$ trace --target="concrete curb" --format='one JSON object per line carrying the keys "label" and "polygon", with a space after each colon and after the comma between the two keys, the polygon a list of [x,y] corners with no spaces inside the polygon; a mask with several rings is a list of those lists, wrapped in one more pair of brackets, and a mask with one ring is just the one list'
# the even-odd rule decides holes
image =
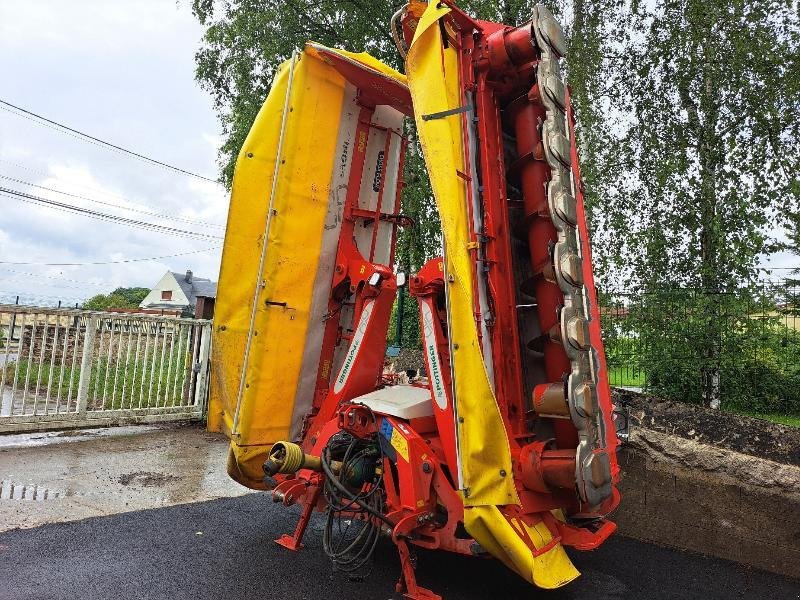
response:
{"label": "concrete curb", "polygon": [[619,457],[622,474],[622,504],[612,518],[619,526],[620,534],[633,538],[731,560],[750,566],[793,577],[800,577],[800,467],[782,464],[641,428],[632,431],[630,443],[620,450]]}

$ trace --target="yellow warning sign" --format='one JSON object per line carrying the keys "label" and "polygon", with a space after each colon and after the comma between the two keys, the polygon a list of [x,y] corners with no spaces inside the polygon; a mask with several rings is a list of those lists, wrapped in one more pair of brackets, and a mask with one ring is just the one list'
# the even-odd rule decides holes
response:
{"label": "yellow warning sign", "polygon": [[392,432],[391,438],[390,442],[400,456],[407,462],[409,457],[408,446],[408,442],[395,427]]}

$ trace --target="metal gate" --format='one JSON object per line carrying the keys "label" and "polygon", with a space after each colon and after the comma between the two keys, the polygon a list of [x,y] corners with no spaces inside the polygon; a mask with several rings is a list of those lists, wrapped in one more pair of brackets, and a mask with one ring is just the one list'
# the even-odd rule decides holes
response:
{"label": "metal gate", "polygon": [[67,309],[51,309],[0,304],[0,432],[19,432],[82,426],[100,426],[173,420],[200,419],[204,416],[208,386],[208,370],[211,336],[211,321],[158,316],[109,313]]}

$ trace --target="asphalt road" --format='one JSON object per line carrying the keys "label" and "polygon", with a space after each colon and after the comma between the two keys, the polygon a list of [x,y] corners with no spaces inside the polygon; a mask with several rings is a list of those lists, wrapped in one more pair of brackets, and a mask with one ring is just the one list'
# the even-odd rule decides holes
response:
{"label": "asphalt road", "polygon": [[[309,529],[306,539],[307,548],[295,555],[272,542],[281,533],[293,530],[297,512],[274,505],[264,493],[244,496],[5,532],[0,535],[0,598],[4,599],[229,600],[348,600],[400,598],[393,592],[399,566],[390,543],[379,548],[372,573],[364,582],[349,581],[343,574],[333,573],[320,547],[321,536],[319,520]],[[497,562],[439,553],[420,553],[418,572],[420,583],[434,589],[447,600],[508,599],[675,599],[776,600],[800,598],[800,582],[749,569],[729,562],[657,547],[617,536],[593,553],[574,553],[574,561],[584,576],[567,588],[550,592],[536,590]]]}

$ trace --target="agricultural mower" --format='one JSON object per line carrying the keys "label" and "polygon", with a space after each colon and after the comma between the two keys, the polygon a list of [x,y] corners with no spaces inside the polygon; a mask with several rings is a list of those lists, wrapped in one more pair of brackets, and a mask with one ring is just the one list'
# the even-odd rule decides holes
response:
{"label": "agricultural mower", "polygon": [[[544,6],[535,6],[529,22],[517,27],[474,19],[449,0],[410,3],[393,17],[390,30],[405,61],[405,76],[371,57],[310,43],[281,66],[237,160],[215,314],[209,425],[231,437],[228,471],[234,479],[251,488],[270,490],[275,502],[302,507],[297,527],[275,541],[291,551],[298,551],[313,511],[324,512],[323,548],[339,570],[356,573],[366,565],[382,537],[390,538],[399,551],[401,570],[397,590],[412,599],[440,598],[416,582],[412,552],[418,547],[495,558],[538,587],[555,589],[579,576],[563,547],[592,550],[616,529],[606,517],[619,504],[616,432],[605,364],[569,92],[561,69],[567,46],[560,25]],[[427,262],[415,275],[397,272],[395,254],[398,229],[415,225],[399,211],[407,146],[405,119],[413,119],[441,222],[443,255]],[[387,331],[398,289],[405,285],[418,304],[425,375],[405,381],[385,369]]]}

